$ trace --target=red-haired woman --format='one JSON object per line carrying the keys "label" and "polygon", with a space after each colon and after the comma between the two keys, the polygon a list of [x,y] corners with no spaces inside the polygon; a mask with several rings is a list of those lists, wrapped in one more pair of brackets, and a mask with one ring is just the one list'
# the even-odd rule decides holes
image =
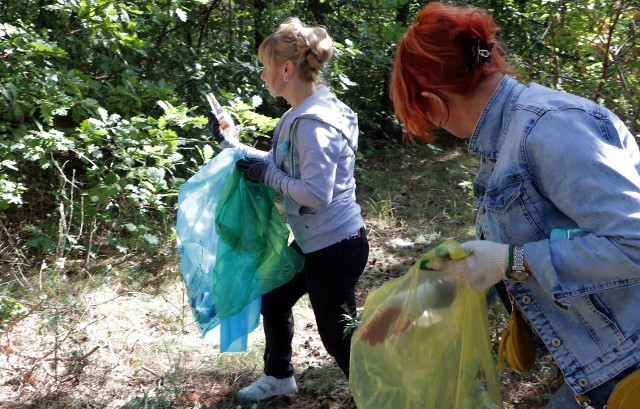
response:
{"label": "red-haired woman", "polygon": [[[575,397],[600,409],[606,404],[615,386],[640,366],[640,321],[637,314],[640,302],[640,154],[634,137],[615,114],[591,101],[535,84],[522,85],[510,75],[512,71],[503,58],[504,50],[497,38],[498,27],[490,15],[482,10],[429,3],[399,42],[391,79],[391,90],[396,113],[409,137],[430,141],[434,130],[441,128],[459,138],[469,139],[469,152],[480,157],[481,165],[474,183],[477,204],[476,239],[462,244],[472,255],[461,260],[432,263],[431,268],[452,273],[462,282],[477,291],[500,287],[514,297],[517,309],[523,313],[562,371],[566,383],[551,400],[546,408],[581,408]],[[552,229],[581,229],[585,233],[573,239],[550,240]],[[363,331],[363,338],[384,337],[378,327],[376,331]]]}

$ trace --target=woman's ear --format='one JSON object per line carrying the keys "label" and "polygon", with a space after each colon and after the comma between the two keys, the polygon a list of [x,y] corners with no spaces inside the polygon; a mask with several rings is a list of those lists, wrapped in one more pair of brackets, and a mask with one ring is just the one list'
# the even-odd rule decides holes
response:
{"label": "woman's ear", "polygon": [[[446,103],[443,98],[438,95],[428,91],[424,91],[420,94],[429,100],[430,105],[434,105],[437,106],[441,113],[440,118],[438,122],[434,121],[432,117],[431,119],[432,123],[436,124],[440,127],[444,126],[444,121],[446,117],[448,112]],[[427,115],[430,116],[429,114],[427,111]],[[434,117],[438,117],[435,114]]]}
{"label": "woman's ear", "polygon": [[429,99],[437,104],[440,109],[443,113],[446,112],[446,105],[444,101],[441,97],[436,94],[432,93],[428,91],[422,91],[421,95]]}
{"label": "woman's ear", "polygon": [[292,76],[294,74],[294,70],[295,66],[292,61],[286,61],[283,65],[282,67],[283,71],[283,76],[288,78]]}

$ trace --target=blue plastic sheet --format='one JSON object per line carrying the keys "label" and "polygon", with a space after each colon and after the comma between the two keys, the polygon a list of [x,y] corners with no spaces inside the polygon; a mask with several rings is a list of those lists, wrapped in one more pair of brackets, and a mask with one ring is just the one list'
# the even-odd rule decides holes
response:
{"label": "blue plastic sheet", "polygon": [[179,193],[176,232],[181,271],[194,318],[202,337],[220,324],[220,348],[222,352],[237,352],[247,350],[247,335],[259,325],[261,295],[289,281],[294,274],[301,270],[304,262],[303,256],[288,246],[289,230],[274,205],[275,191],[267,186],[246,181],[236,169],[235,162],[244,156],[237,149],[225,149],[185,182]]}

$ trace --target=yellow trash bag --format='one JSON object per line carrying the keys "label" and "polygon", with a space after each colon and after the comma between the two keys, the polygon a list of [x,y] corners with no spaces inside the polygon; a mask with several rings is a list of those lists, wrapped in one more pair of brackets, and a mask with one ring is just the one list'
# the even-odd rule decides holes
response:
{"label": "yellow trash bag", "polygon": [[457,282],[453,276],[442,272],[424,269],[426,261],[438,257],[463,258],[469,254],[457,241],[448,240],[428,252],[404,275],[387,282],[366,297],[361,323],[352,336],[350,370],[350,388],[358,409],[499,409],[503,407],[490,344],[485,292],[476,293]]}

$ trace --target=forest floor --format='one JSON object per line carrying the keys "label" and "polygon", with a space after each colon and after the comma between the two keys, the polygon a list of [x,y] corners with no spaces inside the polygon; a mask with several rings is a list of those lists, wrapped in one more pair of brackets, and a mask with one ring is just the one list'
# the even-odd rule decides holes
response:
{"label": "forest floor", "polygon": [[[296,326],[293,362],[299,389],[297,393],[258,404],[243,404],[234,397],[235,391],[261,376],[263,341],[261,327],[251,334],[247,352],[221,353],[214,333],[202,339],[193,321],[179,269],[179,261],[173,245],[169,243],[150,258],[134,257],[110,258],[100,263],[103,273],[64,275],[55,281],[53,289],[47,276],[17,273],[14,264],[3,262],[1,275],[20,281],[25,293],[20,301],[30,309],[28,314],[0,328],[0,409],[81,408],[261,408],[356,409],[347,381],[324,349],[316,330],[313,313],[305,297],[294,308]],[[425,148],[405,152],[394,159],[366,157],[367,169],[359,169],[360,196],[371,248],[369,262],[357,288],[358,305],[362,307],[368,293],[390,279],[402,275],[427,250],[445,238],[470,238],[473,233],[473,215],[467,203],[470,176],[476,168],[459,150],[451,152]],[[541,409],[559,384],[554,364],[548,358],[539,358],[531,371],[521,374],[505,368],[500,384],[505,409]],[[490,310],[490,329],[492,346],[496,354],[499,336],[506,321],[504,314],[496,307]]]}

